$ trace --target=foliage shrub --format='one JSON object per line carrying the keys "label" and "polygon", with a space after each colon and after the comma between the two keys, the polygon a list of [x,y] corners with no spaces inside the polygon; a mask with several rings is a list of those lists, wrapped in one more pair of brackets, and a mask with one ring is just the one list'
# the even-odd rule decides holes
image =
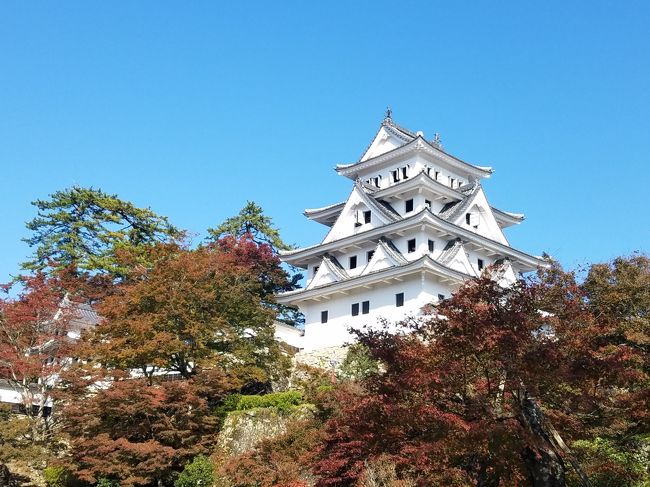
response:
{"label": "foliage shrub", "polygon": [[282,411],[289,411],[294,407],[302,403],[302,393],[298,391],[287,391],[260,395],[247,395],[233,394],[227,397],[222,406],[218,409],[218,413],[226,414],[227,412],[249,410],[259,408],[268,408],[272,407]]}
{"label": "foliage shrub", "polygon": [[97,482],[94,487],[120,487],[120,485],[118,481],[113,479],[111,479],[104,477],[102,477],[97,480]]}
{"label": "foliage shrub", "polygon": [[62,466],[48,466],[43,471],[43,475],[45,482],[48,487],[66,487],[70,482],[70,473]]}
{"label": "foliage shrub", "polygon": [[190,463],[186,466],[174,483],[174,487],[211,487],[214,483],[214,467],[211,461],[206,457],[202,455],[199,455]]}
{"label": "foliage shrub", "polygon": [[362,344],[358,343],[350,346],[345,358],[342,363],[338,375],[343,380],[362,380],[379,371],[379,365],[377,361],[372,358],[367,347]]}

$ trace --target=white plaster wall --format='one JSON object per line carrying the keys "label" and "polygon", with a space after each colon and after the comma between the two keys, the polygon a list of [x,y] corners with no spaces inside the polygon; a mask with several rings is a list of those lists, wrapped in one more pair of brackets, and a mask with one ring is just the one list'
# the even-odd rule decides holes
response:
{"label": "white plaster wall", "polygon": [[[330,299],[317,302],[310,301],[301,305],[301,309],[305,315],[305,327],[304,346],[306,350],[342,345],[347,342],[353,341],[353,336],[349,334],[348,328],[355,328],[359,329],[366,325],[375,326],[383,319],[393,322],[399,321],[409,314],[414,315],[419,314],[422,307],[426,304],[436,301],[438,294],[444,294],[447,298],[452,293],[450,288],[432,279],[423,278],[418,274],[400,282],[396,282],[371,289],[361,289],[346,295],[337,294]],[[395,294],[404,292],[404,307],[395,307]],[[370,301],[370,313],[366,315],[361,314],[361,305],[362,301]],[[353,303],[360,303],[360,314],[356,317],[351,316],[351,307]],[[328,311],[328,323],[321,324],[321,311]]]}

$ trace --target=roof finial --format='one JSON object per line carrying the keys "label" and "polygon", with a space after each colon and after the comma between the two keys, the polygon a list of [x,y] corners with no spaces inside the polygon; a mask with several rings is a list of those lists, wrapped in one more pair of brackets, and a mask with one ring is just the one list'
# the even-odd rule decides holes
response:
{"label": "roof finial", "polygon": [[433,144],[435,146],[438,148],[442,149],[442,146],[440,134],[436,132],[434,135]]}
{"label": "roof finial", "polygon": [[385,118],[387,119],[392,120],[392,110],[390,106],[387,106],[385,114]]}

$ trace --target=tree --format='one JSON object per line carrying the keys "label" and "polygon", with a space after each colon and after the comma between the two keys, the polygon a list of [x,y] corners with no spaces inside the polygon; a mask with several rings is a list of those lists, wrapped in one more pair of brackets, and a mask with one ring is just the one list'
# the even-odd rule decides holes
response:
{"label": "tree", "polygon": [[246,205],[240,211],[238,215],[229,218],[217,227],[208,229],[211,241],[217,241],[226,236],[230,236],[239,240],[245,236],[249,236],[259,246],[266,244],[276,252],[279,250],[288,250],[293,248],[282,240],[278,229],[273,226],[272,219],[264,214],[262,208],[253,201],[248,201]]}
{"label": "tree", "polygon": [[[48,414],[52,405],[51,392],[55,386],[57,378],[67,363],[67,357],[72,356],[72,345],[66,337],[71,307],[61,307],[63,293],[55,281],[41,274],[22,279],[21,283],[23,287],[14,298],[9,297],[0,299],[0,378],[15,391],[21,402],[22,409],[29,425],[25,440],[31,445],[46,444],[52,433],[52,417]],[[5,287],[5,291],[10,292],[18,283]]]}
{"label": "tree", "polygon": [[192,462],[187,465],[174,483],[174,487],[211,487],[214,483],[214,466],[208,458],[202,455],[199,455],[192,460]]}
{"label": "tree", "polygon": [[96,358],[106,365],[124,370],[137,369],[151,381],[158,370],[176,371],[186,378],[191,377],[199,367],[208,368],[217,366],[238,372],[245,381],[264,383],[283,373],[286,364],[274,339],[273,312],[260,303],[260,290],[263,285],[245,264],[240,263],[233,254],[206,247],[195,250],[187,250],[174,245],[161,246],[153,267],[136,280],[120,285],[118,292],[106,298],[97,309],[105,319],[89,338],[90,349]]}
{"label": "tree", "polygon": [[152,385],[142,379],[127,378],[116,374],[110,384],[83,399],[68,403],[64,411],[65,430],[71,436],[71,471],[82,480],[93,483],[102,478],[116,481],[122,486],[171,484],[173,477],[195,456],[209,452],[215,443],[218,426],[217,418],[210,414],[208,401],[201,392],[202,388],[194,380],[166,382]]}
{"label": "tree", "polygon": [[520,282],[506,289],[485,277],[468,282],[451,298],[434,307],[422,321],[402,324],[409,333],[393,333],[383,330],[361,332],[358,339],[382,365],[383,372],[372,374],[363,382],[365,393],[340,395],[339,401],[345,405],[343,412],[328,422],[328,435],[315,470],[321,476],[320,485],[352,485],[365,472],[366,464],[382,457],[394,464],[397,477],[429,485],[512,485],[563,486],[569,463],[576,470],[576,483],[590,485],[574,454],[566,445],[593,437],[594,431],[610,431],[622,422],[634,422],[638,431],[647,431],[647,407],[629,408],[630,393],[641,404],[647,404],[647,381],[638,371],[643,360],[623,341],[611,340],[612,326],[593,313],[596,300],[585,291],[594,284],[578,285],[573,275],[553,266],[534,283]]}
{"label": "tree", "polygon": [[107,274],[123,278],[129,271],[129,266],[120,262],[119,253],[128,253],[133,263],[146,264],[141,248],[160,242],[165,242],[181,237],[181,232],[170,224],[167,219],[156,214],[149,209],[137,207],[131,203],[97,189],[75,186],[52,194],[48,200],[37,200],[32,203],[38,210],[37,217],[27,223],[27,228],[34,234],[24,240],[35,249],[33,258],[22,266],[28,270],[46,272],[67,267],[71,267],[80,272],[87,271]]}
{"label": "tree", "polygon": [[304,317],[297,309],[276,303],[274,298],[275,294],[296,289],[303,276],[294,267],[289,267],[291,274],[283,267],[278,255],[279,251],[292,249],[291,246],[282,241],[278,229],[273,226],[271,218],[263,214],[262,208],[250,200],[237,216],[229,218],[215,229],[208,229],[210,245],[214,246],[225,252],[235,255],[239,262],[247,266],[262,281],[261,296],[266,306],[274,309],[278,320],[294,326],[304,323]]}

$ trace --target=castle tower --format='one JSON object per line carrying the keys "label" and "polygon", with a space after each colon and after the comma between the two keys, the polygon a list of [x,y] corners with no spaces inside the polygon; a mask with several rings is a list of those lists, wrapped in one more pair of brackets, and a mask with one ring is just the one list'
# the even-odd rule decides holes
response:
{"label": "castle tower", "polygon": [[357,162],[336,166],[337,173],[353,181],[352,191],[346,201],[316,209],[305,210],[305,216],[331,228],[321,243],[311,246],[281,253],[283,261],[307,270],[306,287],[276,296],[279,302],[298,307],[305,315],[304,349],[309,350],[342,345],[352,340],[347,328],[375,324],[382,319],[397,321],[409,315],[418,315],[424,305],[449,297],[465,280],[477,276],[490,265],[494,276],[506,285],[515,281],[521,273],[532,271],[543,265],[542,260],[511,247],[503,232],[503,228],[523,222],[524,215],[499,210],[489,205],[480,181],[491,176],[493,169],[469,164],[443,150],[438,136],[427,141],[421,132],[414,133],[396,124],[388,111],[372,142]]}

